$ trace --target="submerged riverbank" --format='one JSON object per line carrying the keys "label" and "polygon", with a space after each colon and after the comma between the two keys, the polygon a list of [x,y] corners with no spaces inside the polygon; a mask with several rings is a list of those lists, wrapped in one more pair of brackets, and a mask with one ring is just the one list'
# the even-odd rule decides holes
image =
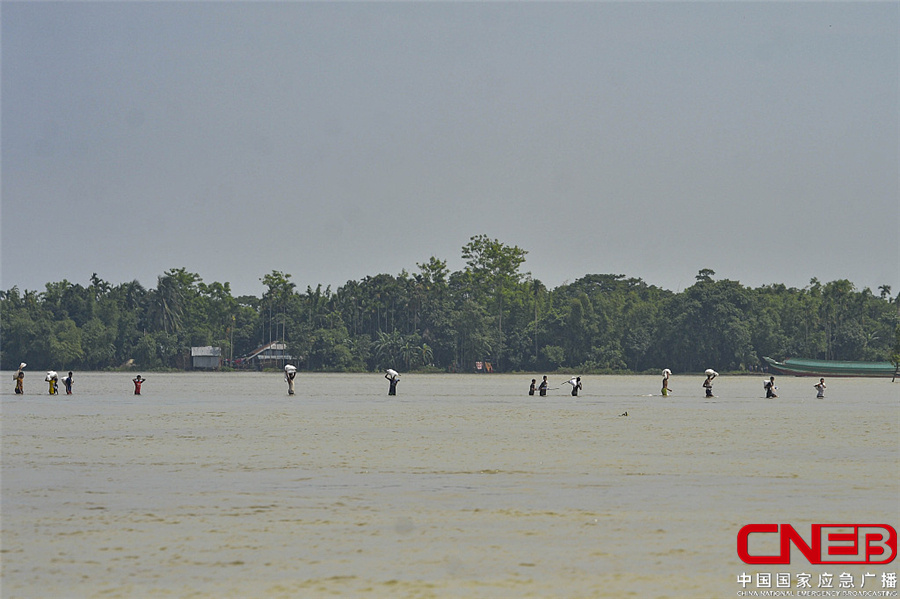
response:
{"label": "submerged riverbank", "polygon": [[[882,380],[836,380],[818,401],[808,379],[784,379],[779,400],[763,400],[761,386],[742,378],[717,380],[715,398],[705,399],[696,376],[672,377],[673,396],[658,397],[658,376],[584,376],[584,392],[576,399],[560,388],[543,398],[527,396],[528,376],[403,375],[396,397],[387,397],[387,382],[378,375],[300,375],[295,396],[289,397],[280,373],[149,374],[141,396],[133,396],[129,374],[85,373],[77,378],[73,396],[2,395],[2,545],[4,598],[130,596],[248,597],[344,596],[351,597],[734,597],[739,574],[766,570],[741,563],[734,548],[739,529],[750,522],[790,522],[805,533],[813,522],[898,522],[900,483],[893,475],[900,463],[898,387]],[[798,562],[777,571],[819,573],[828,569]],[[862,576],[867,567],[842,566],[842,571]]]}

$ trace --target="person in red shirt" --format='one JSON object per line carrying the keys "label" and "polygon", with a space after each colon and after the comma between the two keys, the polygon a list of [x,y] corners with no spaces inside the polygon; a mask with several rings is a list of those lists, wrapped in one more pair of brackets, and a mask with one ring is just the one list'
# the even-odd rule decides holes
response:
{"label": "person in red shirt", "polygon": [[141,384],[147,379],[142,379],[141,375],[137,375],[137,376],[133,381],[135,387],[134,392],[135,395],[141,395]]}

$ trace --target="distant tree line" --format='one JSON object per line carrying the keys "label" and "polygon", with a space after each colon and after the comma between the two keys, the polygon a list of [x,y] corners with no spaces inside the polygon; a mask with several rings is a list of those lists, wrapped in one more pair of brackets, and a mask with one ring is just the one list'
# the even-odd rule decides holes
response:
{"label": "distant tree line", "polygon": [[418,273],[380,274],[344,284],[335,291],[319,286],[298,292],[288,273],[273,271],[260,279],[267,289],[261,296],[233,296],[229,283],[204,283],[199,275],[181,268],[165,271],[151,290],[134,281],[114,285],[93,275],[87,287],[67,281],[47,283],[43,291],[0,290],[0,369],[15,369],[22,360],[35,368],[99,370],[119,367],[131,361],[142,369],[180,368],[191,346],[221,346],[225,357],[243,357],[267,342],[284,339],[290,354],[303,357],[299,366],[310,371],[374,371],[389,367],[405,370],[472,371],[476,361],[491,362],[494,371],[549,371],[612,372],[669,369],[679,372],[746,369],[761,364],[762,356],[878,361],[896,359],[900,353],[899,301],[885,284],[876,296],[868,287],[858,291],[848,279],[822,283],[813,278],[803,290],[775,284],[752,289],[730,280],[715,280],[713,270],[700,270],[693,285],[678,294],[623,275],[591,274],[551,290],[522,269],[527,251],[479,234],[462,247],[465,269],[450,273],[445,261],[433,257],[418,266]]}

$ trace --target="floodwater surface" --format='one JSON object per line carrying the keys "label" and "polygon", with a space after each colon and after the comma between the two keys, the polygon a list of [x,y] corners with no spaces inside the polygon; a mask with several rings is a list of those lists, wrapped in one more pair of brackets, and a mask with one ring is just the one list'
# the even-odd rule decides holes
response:
{"label": "floodwater surface", "polygon": [[[820,574],[828,569],[795,559],[790,566],[747,566],[736,556],[737,531],[749,523],[789,523],[806,536],[812,523],[900,523],[900,385],[885,379],[829,379],[825,399],[816,399],[813,379],[778,377],[779,399],[764,400],[761,375],[716,378],[714,399],[703,398],[702,375],[671,377],[672,397],[659,397],[660,376],[585,376],[582,395],[572,398],[564,375],[552,375],[549,397],[527,396],[531,375],[403,375],[395,397],[387,397],[387,382],[377,374],[332,375],[298,373],[297,394],[289,397],[280,373],[147,373],[141,396],[133,396],[131,374],[75,373],[74,395],[49,396],[41,373],[26,374],[25,396],[12,395],[12,373],[6,373],[2,401],[2,594],[3,598],[58,597],[687,597],[699,599],[738,596],[741,573],[779,572]],[[896,572],[896,565],[838,567],[849,574]]]}

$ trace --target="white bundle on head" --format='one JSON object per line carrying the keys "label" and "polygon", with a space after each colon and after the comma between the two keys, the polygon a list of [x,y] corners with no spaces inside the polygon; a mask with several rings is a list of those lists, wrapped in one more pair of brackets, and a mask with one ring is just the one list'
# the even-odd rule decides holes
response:
{"label": "white bundle on head", "polygon": [[395,378],[400,376],[398,372],[392,369],[387,369],[386,372],[390,377]]}
{"label": "white bundle on head", "polygon": [[708,376],[717,376],[718,374],[717,372],[712,369],[707,369],[704,373]]}
{"label": "white bundle on head", "polygon": [[288,364],[289,365],[285,365],[284,369],[286,373],[289,373],[296,372],[297,368],[295,366]]}
{"label": "white bundle on head", "polygon": [[669,369],[665,369],[662,371],[662,375],[665,377],[667,377],[672,374],[670,370]]}

